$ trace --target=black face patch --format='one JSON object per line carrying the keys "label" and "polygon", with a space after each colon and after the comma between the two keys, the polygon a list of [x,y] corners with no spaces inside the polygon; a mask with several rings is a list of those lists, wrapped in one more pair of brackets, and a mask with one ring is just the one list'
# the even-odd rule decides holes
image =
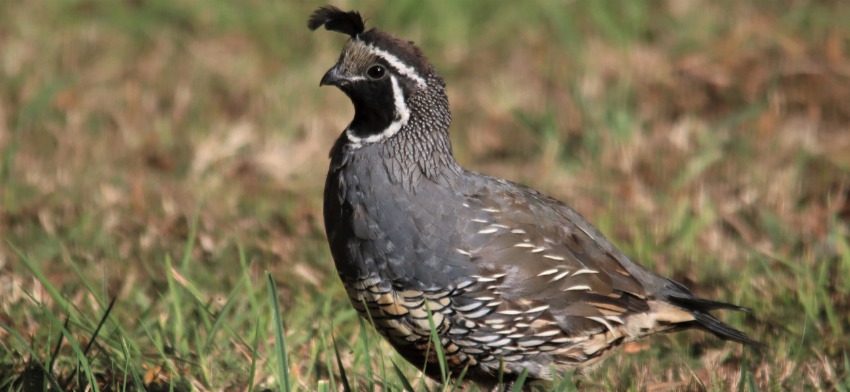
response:
{"label": "black face patch", "polygon": [[355,116],[348,128],[353,135],[359,138],[366,138],[379,134],[390,127],[396,116],[393,87],[390,77],[385,77],[379,80],[363,79],[346,85],[341,88],[354,104]]}

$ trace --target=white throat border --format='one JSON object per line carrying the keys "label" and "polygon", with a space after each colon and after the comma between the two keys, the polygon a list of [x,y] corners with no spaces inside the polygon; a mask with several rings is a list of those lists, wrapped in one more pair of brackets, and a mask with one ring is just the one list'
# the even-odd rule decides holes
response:
{"label": "white throat border", "polygon": [[403,92],[395,76],[390,75],[393,92],[394,107],[396,116],[389,126],[381,132],[367,137],[357,137],[353,129],[349,128],[345,131],[347,137],[350,142],[351,149],[359,149],[365,145],[380,142],[390,138],[396,134],[408,123],[410,116],[410,111],[404,100]]}

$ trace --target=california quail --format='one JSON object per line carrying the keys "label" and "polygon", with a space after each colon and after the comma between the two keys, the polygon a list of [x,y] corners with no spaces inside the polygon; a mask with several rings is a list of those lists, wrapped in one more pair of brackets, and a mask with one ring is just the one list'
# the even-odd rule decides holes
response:
{"label": "california quail", "polygon": [[430,348],[429,311],[451,372],[455,376],[467,367],[466,378],[494,388],[501,376],[508,385],[526,369],[529,380],[552,379],[554,369],[587,369],[620,345],[654,333],[694,327],[726,339],[748,344],[758,343],[708,313],[717,309],[743,310],[737,306],[696,297],[683,285],[652,272],[630,260],[573,209],[530,188],[461,168],[453,156],[448,134],[451,117],[444,82],[417,46],[374,28],[366,31],[360,14],[328,6],[317,9],[307,21],[311,31],[320,27],[350,35],[336,64],[324,75],[319,84],[337,86],[352,100],[355,116],[331,150],[324,195],[324,220],[332,257],[352,304],[406,359],[436,379],[441,375],[434,350]]}

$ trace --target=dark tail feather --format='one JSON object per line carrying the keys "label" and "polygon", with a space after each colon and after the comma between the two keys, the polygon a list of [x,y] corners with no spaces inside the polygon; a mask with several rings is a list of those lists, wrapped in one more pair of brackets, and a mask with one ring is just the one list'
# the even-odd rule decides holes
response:
{"label": "dark tail feather", "polygon": [[696,310],[693,314],[699,327],[707,331],[724,340],[730,340],[757,347],[759,348],[764,347],[764,344],[751,338],[741,331],[736,329],[729,325],[724,323],[717,319],[709,313],[704,313]]}
{"label": "dark tail feather", "polygon": [[696,310],[704,312],[708,312],[721,309],[749,312],[748,308],[743,307],[733,304],[695,297],[691,295],[682,295],[677,293],[675,294],[668,294],[667,298],[671,302],[686,309],[692,310]]}
{"label": "dark tail feather", "polygon": [[730,340],[757,347],[764,347],[764,344],[757,341],[751,338],[741,331],[736,329],[729,325],[722,322],[710,314],[709,311],[722,309],[740,311],[750,311],[747,308],[732,304],[716,301],[695,297],[686,293],[669,293],[666,297],[669,302],[691,312],[695,319],[696,326],[705,330],[724,340]]}

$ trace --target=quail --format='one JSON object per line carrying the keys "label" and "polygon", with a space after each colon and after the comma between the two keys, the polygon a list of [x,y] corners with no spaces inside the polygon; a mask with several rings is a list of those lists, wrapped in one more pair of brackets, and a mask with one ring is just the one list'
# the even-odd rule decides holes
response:
{"label": "quail", "polygon": [[336,64],[322,76],[320,85],[336,86],[347,95],[355,108],[354,118],[332,146],[324,193],[324,222],[333,260],[351,303],[404,358],[438,381],[441,373],[436,350],[430,345],[439,341],[449,371],[487,387],[509,386],[525,371],[528,380],[550,380],[561,370],[587,371],[622,344],[656,333],[696,327],[720,338],[757,346],[758,342],[709,314],[716,309],[745,310],[738,306],[694,296],[684,285],[649,271],[628,258],[587,221],[567,205],[530,188],[463,168],[454,159],[448,133],[451,117],[444,81],[414,42],[402,40],[376,28],[367,31],[360,13],[327,6],[317,9],[308,19],[308,29],[324,28],[349,35]]}

